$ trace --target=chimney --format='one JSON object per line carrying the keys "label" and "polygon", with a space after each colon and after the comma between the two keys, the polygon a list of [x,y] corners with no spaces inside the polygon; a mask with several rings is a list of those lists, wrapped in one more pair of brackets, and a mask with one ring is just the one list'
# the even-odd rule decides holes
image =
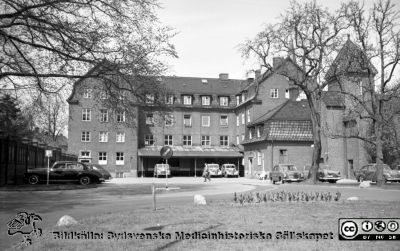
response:
{"label": "chimney", "polygon": [[259,69],[257,70],[255,70],[255,79],[259,78],[261,75],[261,70]]}
{"label": "chimney", "polygon": [[285,58],[279,57],[274,57],[273,60],[273,68],[275,69],[280,65],[283,63],[284,59]]}
{"label": "chimney", "polygon": [[227,73],[220,73],[219,75],[219,79],[222,80],[228,80],[229,78],[229,74]]}

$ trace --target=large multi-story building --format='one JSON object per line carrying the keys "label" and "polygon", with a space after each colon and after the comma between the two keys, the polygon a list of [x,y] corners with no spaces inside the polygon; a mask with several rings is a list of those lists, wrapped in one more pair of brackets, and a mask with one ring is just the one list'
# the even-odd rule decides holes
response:
{"label": "large multi-story building", "polygon": [[[201,174],[205,163],[233,163],[240,166],[240,175],[252,177],[263,171],[269,171],[278,163],[291,163],[301,167],[311,163],[313,142],[310,112],[304,94],[285,77],[277,73],[280,67],[295,70],[300,70],[290,58],[274,58],[272,70],[264,73],[256,72],[255,79],[238,80],[229,79],[229,74],[222,74],[217,78],[163,77],[159,79],[166,93],[162,107],[155,102],[156,98],[153,92],[146,93],[146,100],[133,107],[134,117],[128,117],[124,112],[111,110],[102,104],[107,97],[103,92],[102,82],[88,78],[75,82],[72,94],[69,99],[69,151],[79,155],[80,161],[88,161],[107,166],[111,172],[143,176],[152,176],[155,164],[161,163],[160,150],[165,144],[173,148],[173,157],[168,160],[174,175],[196,176]],[[322,141],[322,160],[333,168],[341,171],[344,176],[350,177],[353,169],[358,168],[366,162],[365,151],[360,140],[341,138],[334,138],[324,133]],[[350,120],[347,115],[349,107],[340,95],[329,94],[323,96],[321,115],[323,125],[344,130],[351,125],[364,128],[363,122]],[[358,55],[362,52],[349,40],[339,53],[333,69],[351,69],[352,71],[341,71],[340,75],[347,87],[356,88],[358,79],[366,79],[365,72],[355,67],[346,67],[347,61],[342,55],[348,55],[348,49]],[[337,86],[338,78],[331,74],[329,88],[332,92]]]}

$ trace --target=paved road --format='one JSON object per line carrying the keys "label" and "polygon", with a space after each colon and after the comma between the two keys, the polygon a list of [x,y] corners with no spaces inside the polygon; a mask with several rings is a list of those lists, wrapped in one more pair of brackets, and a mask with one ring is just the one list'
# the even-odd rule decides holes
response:
{"label": "paved road", "polygon": [[[60,217],[67,214],[72,216],[78,220],[90,216],[103,213],[142,209],[152,209],[152,195],[143,193],[134,195],[126,194],[125,190],[139,185],[146,186],[155,183],[157,187],[161,188],[165,187],[165,179],[141,178],[129,178],[127,179],[115,179],[110,183],[96,188],[61,191],[0,191],[0,230],[0,250],[14,242],[7,234],[6,223],[21,211],[34,212],[40,215],[43,220],[41,227],[45,228],[54,226]],[[251,190],[259,191],[273,189],[281,189],[291,191],[321,191],[328,190],[341,192],[343,197],[357,196],[364,200],[400,201],[400,190],[394,190],[388,189],[384,190],[375,188],[361,189],[356,186],[343,187],[338,185],[328,186],[316,186],[301,184],[272,185],[264,181],[241,178],[237,179],[212,179],[212,182],[204,182],[199,178],[169,178],[169,186],[171,190],[157,195],[157,209],[172,205],[177,206],[193,202],[193,195],[199,193],[212,200],[228,200],[233,192],[243,192]],[[186,190],[172,189],[184,186],[191,183],[192,189]]]}

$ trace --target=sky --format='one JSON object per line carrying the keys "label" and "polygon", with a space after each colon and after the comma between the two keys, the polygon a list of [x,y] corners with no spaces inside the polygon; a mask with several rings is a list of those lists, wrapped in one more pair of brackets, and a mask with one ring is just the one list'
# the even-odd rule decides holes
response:
{"label": "sky", "polygon": [[[228,73],[231,79],[247,79],[246,71],[257,68],[257,65],[243,59],[238,51],[238,45],[247,39],[251,39],[268,24],[274,23],[290,4],[290,0],[159,0],[162,7],[158,12],[159,18],[163,25],[172,26],[178,34],[170,41],[175,45],[179,58],[167,61],[171,67],[168,75],[195,77],[218,78],[219,73]],[[316,1],[331,10],[337,9],[342,1]],[[365,0],[366,6],[372,6],[372,0]]]}

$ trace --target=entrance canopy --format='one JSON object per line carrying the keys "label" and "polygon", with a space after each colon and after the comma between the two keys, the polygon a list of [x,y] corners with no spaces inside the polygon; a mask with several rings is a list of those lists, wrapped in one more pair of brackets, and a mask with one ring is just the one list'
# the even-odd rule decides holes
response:
{"label": "entrance canopy", "polygon": [[[173,157],[243,157],[243,153],[240,153],[240,149],[236,147],[218,147],[216,146],[212,147],[190,146],[171,146],[173,153]],[[160,157],[160,151],[163,146],[149,146],[151,147],[146,147],[138,149],[138,156],[143,157]]]}

